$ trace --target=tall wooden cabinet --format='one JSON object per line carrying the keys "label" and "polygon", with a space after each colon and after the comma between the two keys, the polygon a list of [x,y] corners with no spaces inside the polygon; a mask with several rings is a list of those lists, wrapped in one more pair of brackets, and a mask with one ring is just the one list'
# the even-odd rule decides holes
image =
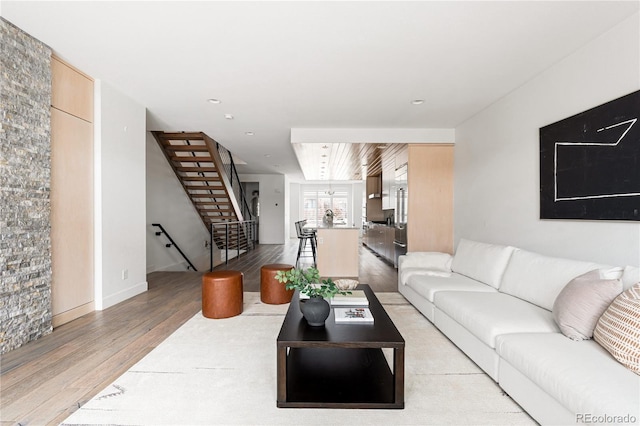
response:
{"label": "tall wooden cabinet", "polygon": [[408,220],[407,251],[435,251],[453,253],[453,191],[454,147],[450,144],[410,144],[408,154],[408,189],[409,193],[408,210]]}
{"label": "tall wooden cabinet", "polygon": [[51,130],[51,213],[52,269],[52,321],[54,328],[94,310],[94,295],[93,170],[93,80],[53,56],[51,60],[52,80]]}

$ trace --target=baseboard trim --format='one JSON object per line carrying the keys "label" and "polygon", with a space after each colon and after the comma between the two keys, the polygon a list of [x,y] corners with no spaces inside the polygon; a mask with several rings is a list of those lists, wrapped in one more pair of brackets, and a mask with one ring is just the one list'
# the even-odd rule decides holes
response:
{"label": "baseboard trim", "polygon": [[128,299],[144,292],[148,290],[148,285],[147,281],[143,281],[133,286],[111,295],[107,296],[102,299],[102,310],[106,309]]}
{"label": "baseboard trim", "polygon": [[94,301],[84,304],[64,312],[57,314],[52,317],[52,327],[55,328],[78,318],[94,311],[95,307]]}

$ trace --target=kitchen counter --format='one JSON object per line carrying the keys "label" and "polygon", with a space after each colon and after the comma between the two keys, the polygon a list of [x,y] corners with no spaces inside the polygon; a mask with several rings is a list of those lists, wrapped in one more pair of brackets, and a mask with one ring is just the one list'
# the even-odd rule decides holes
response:
{"label": "kitchen counter", "polygon": [[349,225],[330,225],[322,224],[316,227],[318,228],[315,229],[358,229],[357,227]]}

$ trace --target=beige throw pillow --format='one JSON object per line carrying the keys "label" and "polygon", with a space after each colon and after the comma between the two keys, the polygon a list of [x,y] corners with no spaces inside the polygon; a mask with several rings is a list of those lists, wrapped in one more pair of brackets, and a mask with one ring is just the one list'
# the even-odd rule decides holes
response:
{"label": "beige throw pillow", "polygon": [[636,374],[640,375],[640,283],[636,283],[616,298],[602,315],[598,322],[594,331],[594,340],[608,351],[621,363]]}
{"label": "beige throw pillow", "polygon": [[610,304],[622,292],[622,283],[620,279],[607,279],[601,278],[601,271],[593,270],[577,277],[570,281],[561,291],[555,301],[552,310],[555,320],[563,334],[573,340],[584,340],[589,339],[593,336],[593,332],[598,320]]}

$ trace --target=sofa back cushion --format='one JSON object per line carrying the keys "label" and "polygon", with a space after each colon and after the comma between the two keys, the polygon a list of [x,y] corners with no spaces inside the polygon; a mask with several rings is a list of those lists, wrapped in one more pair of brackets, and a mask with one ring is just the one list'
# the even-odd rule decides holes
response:
{"label": "sofa back cushion", "polygon": [[412,267],[430,269],[450,272],[451,270],[452,257],[449,253],[435,252],[410,252],[398,259],[398,269]]}
{"label": "sofa back cushion", "polygon": [[519,298],[551,311],[555,300],[560,292],[572,279],[595,269],[607,268],[607,266],[594,263],[546,256],[519,249],[515,249],[506,268],[499,291]]}
{"label": "sofa back cushion", "polygon": [[640,281],[640,268],[631,266],[625,266],[622,276],[623,289],[626,290],[632,286]]}
{"label": "sofa back cushion", "polygon": [[461,239],[459,243],[451,265],[452,271],[484,283],[498,289],[511,254],[515,248],[508,246],[501,246]]}
{"label": "sofa back cushion", "polygon": [[[622,281],[614,276],[608,277],[606,271],[594,270],[577,277],[570,281],[560,292],[553,305],[553,316],[563,334],[573,340],[587,340],[593,336],[593,331],[599,319],[612,302],[622,291]],[[621,276],[622,268],[617,268],[619,273],[616,275]]]}

